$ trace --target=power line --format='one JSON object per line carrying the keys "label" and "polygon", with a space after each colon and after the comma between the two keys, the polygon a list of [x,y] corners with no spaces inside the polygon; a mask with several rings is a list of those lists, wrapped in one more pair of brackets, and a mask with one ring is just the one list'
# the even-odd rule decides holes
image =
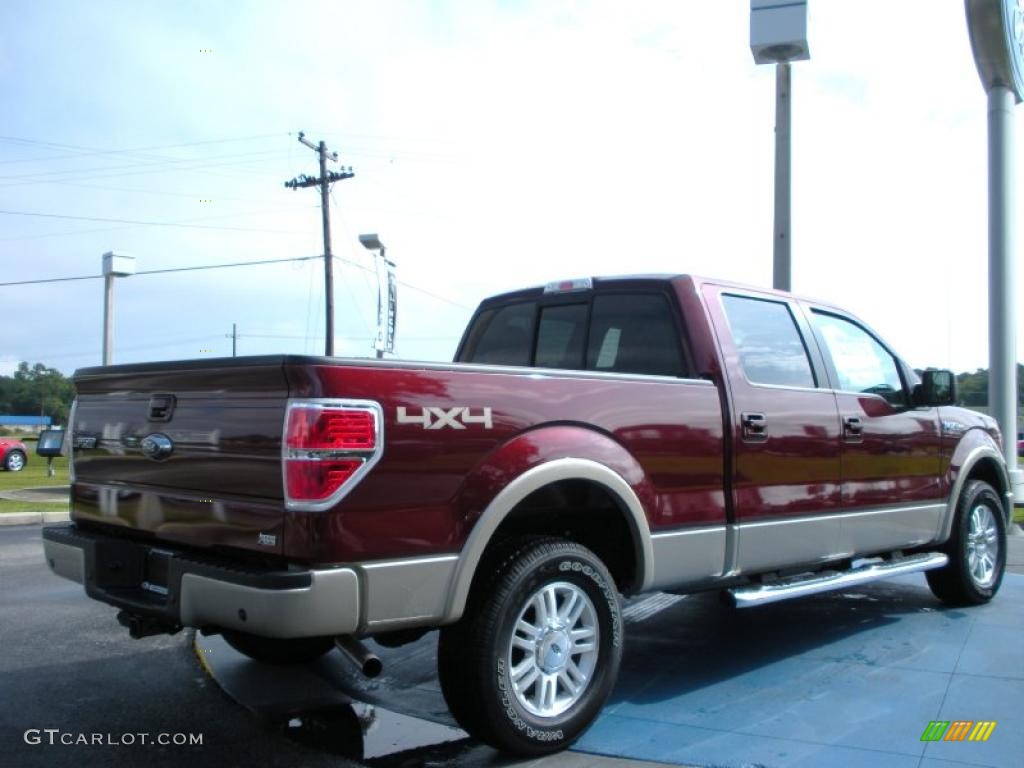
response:
{"label": "power line", "polygon": [[[248,266],[319,260],[324,257],[319,255],[311,256],[297,257],[269,260],[263,260],[207,265],[137,271],[135,275],[160,274]],[[85,275],[65,277],[6,282],[0,283],[0,287],[97,279],[101,279],[103,275]],[[443,296],[421,287],[398,279],[399,284],[414,291],[421,293],[444,303],[466,310],[472,311],[474,308]],[[333,256],[333,259],[344,262],[366,272],[373,272],[371,268],[355,261],[341,256]]]}
{"label": "power line", "polygon": [[158,226],[194,229],[234,231],[301,235],[306,233],[296,231],[208,225],[152,221],[80,216],[20,211],[0,210],[0,214],[33,217],[122,224],[149,226]]}
{"label": "power line", "polygon": [[66,154],[59,158],[43,157],[1,160],[0,164],[27,162],[33,162],[37,160],[51,160],[55,159],[64,160],[80,157],[114,154],[135,154],[145,152],[184,148],[216,144],[250,141],[283,136],[283,132],[279,132],[243,137],[229,138],[125,149],[100,149],[75,145],[47,142],[16,137],[0,136],[1,141],[47,147],[63,151],[72,150],[83,150],[77,154]]}
{"label": "power line", "polygon": [[[0,184],[0,188],[40,184],[59,183],[66,180],[52,178],[57,174],[68,175],[75,180],[85,180],[120,177],[147,174],[182,172],[193,172],[207,175],[222,176],[207,169],[249,165],[256,161],[251,159],[214,163],[202,158],[189,158],[187,159],[167,160],[156,163],[147,163],[124,166],[110,166],[100,169],[81,169],[72,171],[54,172],[42,174],[31,174],[24,177],[12,176],[0,178],[15,179],[6,183]],[[281,151],[271,151],[238,156],[236,157],[249,157],[282,156]],[[165,167],[177,163],[191,163],[191,165],[174,167]],[[266,173],[262,171],[249,171],[247,175]],[[90,173],[94,171],[109,171],[115,169],[115,173],[102,172],[98,173]],[[133,168],[136,170],[119,170],[122,168]],[[80,176],[73,175],[81,173],[87,174]]]}
{"label": "power line", "polygon": [[[199,217],[164,223],[164,226],[176,226],[189,224],[193,222],[228,219],[256,215],[271,211],[287,213],[298,213],[318,206],[300,206],[285,208],[277,205],[271,208],[255,209],[248,209],[243,211],[221,215]],[[39,233],[32,235],[20,235],[8,237],[0,237],[0,242],[22,241],[64,236],[71,236],[101,232],[119,231],[141,225],[128,224],[110,227],[67,230]],[[260,231],[247,228],[240,228],[246,231]],[[288,234],[300,234],[297,232]]]}
{"label": "power line", "polygon": [[[138,270],[135,275],[161,274],[215,269],[235,267],[307,261],[320,259],[322,256],[305,256],[271,260],[264,260],[184,267],[153,270]],[[99,279],[104,275],[86,275],[81,276],[41,279],[0,283],[0,287],[82,280]]]}

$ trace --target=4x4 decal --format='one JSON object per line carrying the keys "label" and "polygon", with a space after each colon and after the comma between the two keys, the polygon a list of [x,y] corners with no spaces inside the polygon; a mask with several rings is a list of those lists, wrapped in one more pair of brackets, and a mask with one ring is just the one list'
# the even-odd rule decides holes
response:
{"label": "4x4 decal", "polygon": [[463,430],[467,425],[480,424],[485,429],[493,429],[491,407],[481,407],[475,415],[473,407],[459,406],[448,408],[430,406],[422,408],[420,414],[410,413],[406,407],[400,405],[397,409],[397,424],[420,424],[424,429],[433,430],[448,428]]}

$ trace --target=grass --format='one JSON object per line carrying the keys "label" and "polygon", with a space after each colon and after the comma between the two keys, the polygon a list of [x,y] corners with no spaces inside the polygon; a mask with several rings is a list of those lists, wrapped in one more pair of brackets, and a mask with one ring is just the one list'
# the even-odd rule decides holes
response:
{"label": "grass", "polygon": [[69,511],[69,503],[37,503],[0,499],[0,514],[20,512],[36,512]]}
{"label": "grass", "polygon": [[47,459],[32,454],[28,458],[27,466],[19,472],[0,471],[0,491],[28,488],[69,485],[68,462],[67,457],[55,457],[53,464],[56,471],[54,477],[47,477]]}
{"label": "grass", "polygon": [[[47,477],[47,460],[34,454],[32,444],[28,444],[30,453],[26,467],[20,472],[0,471],[0,491],[16,490],[18,489],[69,485],[68,462],[66,457],[56,457],[53,463],[55,470],[54,477]],[[70,506],[66,503],[38,503],[0,499],[0,513],[13,512],[22,512],[67,511]]]}

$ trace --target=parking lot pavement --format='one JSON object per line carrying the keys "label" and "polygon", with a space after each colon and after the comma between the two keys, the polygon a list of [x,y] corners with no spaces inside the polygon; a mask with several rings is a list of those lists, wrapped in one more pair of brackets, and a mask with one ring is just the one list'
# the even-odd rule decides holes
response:
{"label": "parking lot pavement", "polygon": [[1007,539],[1007,571],[1011,573],[1024,574],[1024,531],[1022,531],[1020,525],[1015,525],[1012,534]]}
{"label": "parking lot pavement", "polygon": [[[336,742],[352,732],[318,733],[297,734],[285,719],[258,716],[234,702],[206,675],[196,657],[191,633],[132,640],[115,620],[116,610],[88,599],[78,585],[54,576],[44,564],[39,525],[0,528],[0,755],[0,765],[20,768],[100,766],[219,768],[237,765],[277,766],[407,768],[424,765],[499,768],[596,768],[657,767],[654,763],[566,753],[539,760],[515,761],[460,736],[442,745],[431,741],[434,726],[406,718],[395,724],[386,712],[373,713],[375,743],[383,745],[377,758],[368,763],[346,758]],[[201,745],[141,744],[142,737],[154,741],[162,734],[201,738]]]}
{"label": "parking lot pavement", "polygon": [[[0,765],[24,768],[35,766],[187,766],[197,768],[239,765],[280,766],[349,766],[357,764],[298,744],[233,704],[200,670],[185,633],[135,641],[116,623],[114,610],[87,599],[80,586],[53,576],[44,563],[38,526],[0,528]],[[201,746],[142,745],[140,733],[155,741],[162,734],[201,737]],[[96,736],[104,743],[86,744]],[[60,740],[80,742],[75,745],[60,744]]]}
{"label": "parking lot pavement", "polygon": [[[994,603],[971,609],[945,608],[930,596],[919,575],[745,611],[726,609],[712,597],[644,596],[626,606],[628,649],[619,684],[606,711],[573,751],[536,761],[513,761],[465,738],[452,728],[433,677],[432,634],[412,646],[382,651],[386,672],[379,685],[359,678],[336,654],[324,664],[285,673],[302,695],[310,674],[368,704],[338,706],[320,697],[318,707],[301,707],[283,717],[240,706],[202,671],[188,634],[134,641],[116,623],[113,609],[86,599],[79,586],[54,577],[44,565],[38,526],[0,529],[0,765],[218,766],[243,764],[404,768],[423,765],[480,768],[620,768],[643,765],[638,758],[676,764],[807,766],[937,766],[950,759],[960,765],[1017,766],[1024,739],[1015,723],[1024,685],[1017,661],[1019,631],[1024,625],[1024,579],[1011,573]],[[986,744],[925,744],[919,739],[924,726],[933,719],[988,718],[1000,723]],[[252,677],[261,668],[246,661],[238,668],[269,704],[278,705],[286,698],[285,684]],[[201,746],[125,744],[128,736],[142,734],[199,734]],[[1011,537],[1008,561],[1024,571],[1024,536]],[[106,743],[60,746],[61,736],[76,741],[99,734]],[[364,762],[344,757],[354,745],[368,758]],[[216,650],[219,638],[199,638],[198,646]]]}

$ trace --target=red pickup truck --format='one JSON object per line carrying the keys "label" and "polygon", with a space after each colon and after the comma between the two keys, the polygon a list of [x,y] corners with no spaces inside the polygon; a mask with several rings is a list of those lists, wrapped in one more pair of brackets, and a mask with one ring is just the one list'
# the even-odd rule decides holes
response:
{"label": "red pickup truck", "polygon": [[566,281],[490,298],[475,312],[452,364],[281,356],[141,364],[79,370],[72,422],[72,524],[44,529],[46,558],[54,572],[84,584],[87,595],[120,608],[119,619],[136,637],[188,627],[223,633],[230,645],[259,660],[309,661],[337,645],[372,669],[370,653],[359,637],[395,646],[439,627],[439,683],[453,714],[470,734],[513,753],[542,754],[571,744],[597,715],[614,684],[624,642],[619,596],[655,590],[718,591],[741,608],[920,570],[939,599],[964,605],[989,601],[1000,587],[1012,498],[994,420],[955,406],[954,378],[949,371],[913,371],[858,319],[835,307],[785,294],[684,275]]}

